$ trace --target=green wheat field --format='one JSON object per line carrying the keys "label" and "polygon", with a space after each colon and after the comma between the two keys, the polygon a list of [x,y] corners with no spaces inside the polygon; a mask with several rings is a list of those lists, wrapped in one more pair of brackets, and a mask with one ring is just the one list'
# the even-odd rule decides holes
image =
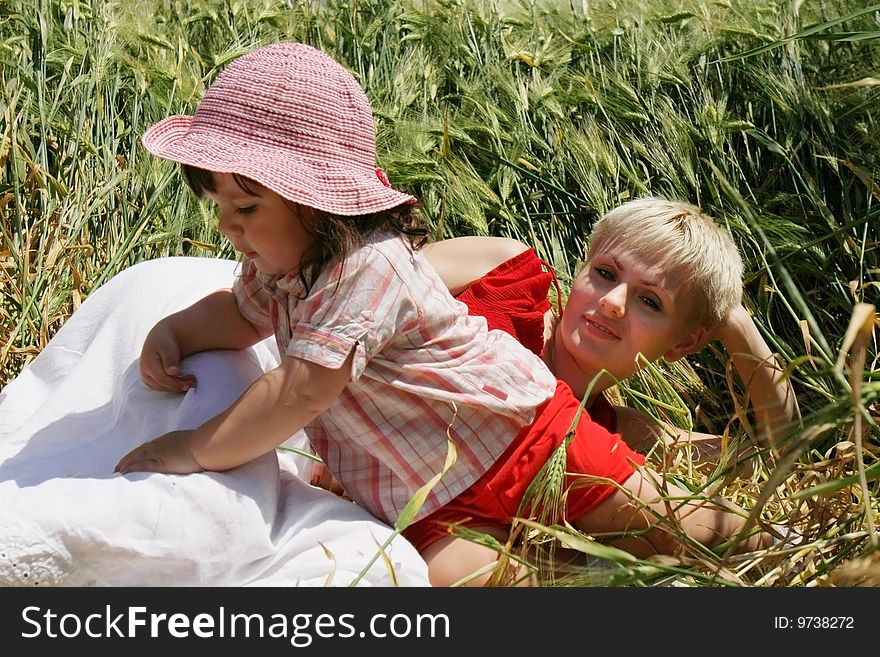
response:
{"label": "green wheat field", "polygon": [[[854,0],[494,0],[143,0],[0,0],[0,385],[11,380],[35,357],[91,291],[136,262],[163,256],[235,257],[218,233],[212,209],[192,197],[174,168],[149,156],[138,142],[145,127],[171,113],[190,112],[216,74],[231,60],[257,46],[280,40],[305,41],[328,52],[356,74],[371,99],[377,120],[379,161],[394,185],[418,196],[434,237],[493,235],[518,237],[555,266],[565,289],[581,259],[592,223],[608,209],[630,198],[652,193],[697,203],[731,230],[746,259],[746,305],[791,378],[799,399],[799,425],[785,458],[767,451],[748,475],[729,465],[706,472],[692,467],[684,453],[653,452],[648,459],[668,477],[695,493],[723,495],[751,511],[754,518],[786,525],[804,537],[792,545],[731,557],[711,550],[644,562],[555,528],[538,527],[530,538],[536,545],[558,542],[591,558],[546,576],[550,585],[652,585],[806,587],[879,585],[880,374],[875,313],[880,279],[880,4]],[[753,425],[741,408],[747,386],[727,371],[725,354],[712,348],[673,365],[661,362],[611,390],[617,401],[641,408],[679,426],[727,434],[732,446],[747,441]]]}

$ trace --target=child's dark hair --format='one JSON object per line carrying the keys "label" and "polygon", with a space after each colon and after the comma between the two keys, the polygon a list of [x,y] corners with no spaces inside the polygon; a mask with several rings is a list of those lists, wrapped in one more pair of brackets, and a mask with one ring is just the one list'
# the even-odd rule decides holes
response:
{"label": "child's dark hair", "polygon": [[[419,249],[427,243],[429,233],[416,206],[408,203],[383,211],[362,215],[346,216],[320,211],[321,220],[303,227],[315,238],[315,243],[303,257],[299,276],[305,287],[306,293],[320,271],[329,263],[337,260],[344,261],[350,252],[362,244],[366,236],[378,229],[388,229],[408,238],[414,249]],[[200,199],[207,192],[215,192],[216,186],[212,172],[186,164],[181,164],[182,174],[188,186]],[[231,174],[239,187],[249,194],[258,195],[253,188],[254,181],[238,174]]]}

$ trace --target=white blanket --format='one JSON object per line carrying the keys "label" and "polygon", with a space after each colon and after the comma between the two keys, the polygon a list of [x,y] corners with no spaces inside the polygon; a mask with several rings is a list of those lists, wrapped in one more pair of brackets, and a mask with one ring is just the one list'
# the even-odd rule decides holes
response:
{"label": "white blanket", "polygon": [[[379,551],[392,530],[355,505],[303,482],[308,475],[307,460],[289,453],[272,453],[231,471],[180,476],[140,473],[124,476],[112,473],[118,459],[138,444],[175,428],[192,428],[225,408],[256,378],[279,362],[272,338],[246,351],[203,352],[184,361],[184,369],[196,373],[199,386],[183,395],[153,392],[141,383],[136,364],[144,336],[158,319],[190,304],[212,290],[232,285],[235,262],[201,258],[164,258],[135,265],[93,292],[41,353],[17,378],[0,390],[0,585],[153,586],[273,586],[428,585],[425,563],[411,545],[398,535],[384,552]],[[288,442],[306,446],[301,433]]]}

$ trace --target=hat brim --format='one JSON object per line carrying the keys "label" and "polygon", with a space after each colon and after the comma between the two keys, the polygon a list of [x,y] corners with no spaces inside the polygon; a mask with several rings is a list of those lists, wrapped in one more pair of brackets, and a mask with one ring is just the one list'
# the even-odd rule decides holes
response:
{"label": "hat brim", "polygon": [[161,120],[146,131],[141,140],[146,149],[157,157],[219,173],[235,173],[254,180],[288,200],[330,213],[349,216],[373,213],[416,202],[414,197],[384,185],[373,172],[364,172],[323,164],[319,166],[306,158],[279,147],[235,138],[229,134],[221,134],[207,130],[196,132],[192,130],[192,117],[187,115],[174,115]]}

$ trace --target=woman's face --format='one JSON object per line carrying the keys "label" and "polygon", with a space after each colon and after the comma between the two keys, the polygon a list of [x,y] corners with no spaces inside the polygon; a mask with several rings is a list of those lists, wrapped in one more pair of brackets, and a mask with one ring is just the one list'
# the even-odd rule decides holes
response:
{"label": "woman's face", "polygon": [[[631,250],[618,248],[597,251],[575,279],[557,330],[556,346],[557,358],[567,359],[569,368],[573,365],[591,380],[604,368],[620,381],[642,368],[641,357],[650,362],[664,356],[674,361],[695,348],[704,333],[702,329],[689,332],[685,329],[688,303],[683,287],[677,280]],[[614,381],[605,381],[600,387],[606,387]]]}

